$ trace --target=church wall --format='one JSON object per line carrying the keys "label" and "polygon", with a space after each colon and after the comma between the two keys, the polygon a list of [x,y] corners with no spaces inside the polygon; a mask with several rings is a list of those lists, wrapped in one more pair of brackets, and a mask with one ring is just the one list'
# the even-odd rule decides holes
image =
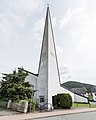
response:
{"label": "church wall", "polygon": [[[38,77],[37,90],[38,88],[37,95],[37,103],[41,104],[42,105],[46,103],[47,103],[48,99],[48,43],[47,38],[48,40],[48,36],[47,32],[48,34],[48,29],[46,29],[48,24],[48,21],[46,21],[45,24],[44,34],[43,39],[41,53],[40,59],[39,70]],[[42,100],[44,97],[44,101]]]}
{"label": "church wall", "polygon": [[49,43],[48,48],[48,103],[51,103],[52,105],[52,96],[53,96],[60,93],[69,93],[72,97],[73,102],[74,100],[74,93],[73,93],[69,91],[64,88],[63,89],[60,85],[60,82],[59,70],[58,66],[57,59],[55,47],[54,39],[52,31],[51,24],[50,15],[48,18],[49,24],[47,25],[49,25],[48,29],[49,27],[48,31],[49,29],[48,33],[49,37],[48,35],[48,45]]}
{"label": "church wall", "polygon": [[88,99],[84,97],[80,96],[76,94],[74,94],[74,102],[81,102],[88,103]]}
{"label": "church wall", "polygon": [[[37,103],[43,105],[48,99],[48,78],[47,80],[48,76],[46,73],[47,73],[47,69],[46,68],[48,67],[44,67],[47,65],[43,65],[42,68],[42,69],[39,74],[38,79],[37,87],[38,85],[37,90],[38,90],[37,93]],[[45,101],[44,102],[40,102],[40,98],[43,97],[44,97]]]}
{"label": "church wall", "polygon": [[[30,74],[26,77],[25,81],[29,81],[30,84],[34,86],[34,88],[32,89],[37,90],[37,76],[33,75],[34,74]],[[36,99],[37,95],[35,91],[34,96],[35,101]]]}
{"label": "church wall", "polygon": [[[51,20],[49,9],[48,7],[47,10],[45,25],[43,37],[42,47],[41,52],[40,60],[38,73],[38,77],[35,76],[30,74],[26,79],[27,80],[33,85],[34,85],[34,90],[38,90],[37,91],[34,97],[35,97],[36,100],[38,104],[43,105],[46,103],[48,103],[52,104],[52,96],[57,95],[55,94],[65,93],[69,93],[72,97],[73,102],[76,101],[74,102],[78,101],[87,102],[86,99],[80,96],[76,95],[68,90],[60,86],[61,83],[60,78],[59,72],[58,63],[57,59],[55,46],[53,33],[52,29]],[[46,106],[49,107],[51,106]]]}

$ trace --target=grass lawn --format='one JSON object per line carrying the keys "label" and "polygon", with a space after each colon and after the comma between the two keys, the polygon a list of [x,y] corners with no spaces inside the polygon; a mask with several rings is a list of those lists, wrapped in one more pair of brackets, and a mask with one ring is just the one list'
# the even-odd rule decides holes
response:
{"label": "grass lawn", "polygon": [[72,108],[74,108],[85,107],[96,108],[96,105],[92,105],[84,103],[74,103],[72,104]]}
{"label": "grass lawn", "polygon": [[96,108],[96,105],[92,105],[89,107],[93,108]]}

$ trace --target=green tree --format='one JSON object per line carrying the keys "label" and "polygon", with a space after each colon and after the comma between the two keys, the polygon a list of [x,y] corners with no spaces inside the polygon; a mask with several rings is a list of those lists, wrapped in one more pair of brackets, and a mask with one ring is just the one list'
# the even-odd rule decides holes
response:
{"label": "green tree", "polygon": [[25,100],[31,99],[32,95],[32,85],[29,84],[29,82],[25,82],[25,78],[27,77],[28,73],[27,73],[22,69],[24,68],[21,68],[16,71],[15,69],[12,73],[8,74],[3,74],[4,76],[1,82],[0,94],[0,98],[4,100],[8,100],[17,101],[19,102],[21,100],[27,99]]}

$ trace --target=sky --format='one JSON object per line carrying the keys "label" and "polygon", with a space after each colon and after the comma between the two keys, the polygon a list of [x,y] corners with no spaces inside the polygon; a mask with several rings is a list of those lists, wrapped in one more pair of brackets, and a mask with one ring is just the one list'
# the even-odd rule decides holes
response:
{"label": "sky", "polygon": [[95,74],[96,68],[96,0],[41,0],[0,0],[0,76],[2,72],[3,73],[9,73],[11,72],[18,67],[22,67],[23,65],[24,69],[25,69],[34,73],[38,73],[38,67],[39,63],[41,46],[45,19],[47,4],[51,5],[50,6],[50,9],[55,40],[57,55],[61,78],[62,83],[68,81],[76,81],[94,84],[96,84],[96,72]]}

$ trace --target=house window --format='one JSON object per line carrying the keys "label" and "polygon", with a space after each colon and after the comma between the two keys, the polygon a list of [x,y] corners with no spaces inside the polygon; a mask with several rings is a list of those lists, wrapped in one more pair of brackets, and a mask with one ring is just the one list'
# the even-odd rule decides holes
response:
{"label": "house window", "polygon": [[44,96],[39,96],[40,100],[40,104],[41,103],[45,101],[44,99]]}

